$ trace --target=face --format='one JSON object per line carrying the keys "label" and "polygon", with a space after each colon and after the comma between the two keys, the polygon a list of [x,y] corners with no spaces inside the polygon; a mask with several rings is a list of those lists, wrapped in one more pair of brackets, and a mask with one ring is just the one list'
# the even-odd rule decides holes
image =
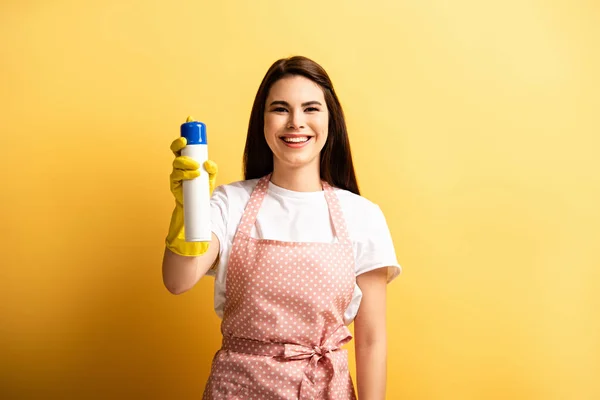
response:
{"label": "face", "polygon": [[266,140],[274,155],[274,167],[290,167],[295,168],[314,164],[318,167],[320,163],[319,155],[326,142],[328,131],[328,111],[322,89],[311,80],[301,76],[291,76],[278,80],[271,88],[265,105],[264,130]]}

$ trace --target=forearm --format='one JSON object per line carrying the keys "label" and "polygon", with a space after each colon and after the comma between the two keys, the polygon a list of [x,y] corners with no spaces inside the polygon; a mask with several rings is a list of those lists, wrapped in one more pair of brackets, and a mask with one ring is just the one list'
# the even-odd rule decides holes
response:
{"label": "forearm", "polygon": [[165,248],[162,266],[162,270],[163,282],[166,288],[173,294],[180,294],[188,290],[195,285],[197,281],[198,257],[192,257],[182,256],[174,253],[167,248]]}
{"label": "forearm", "polygon": [[219,242],[213,233],[213,239],[206,252],[199,256],[184,256],[177,254],[166,248],[164,254],[162,266],[162,270],[163,282],[166,288],[173,294],[180,294],[189,290],[203,277],[213,264],[217,258],[219,247]]}
{"label": "forearm", "polygon": [[364,343],[356,342],[355,352],[356,356],[357,384],[359,400],[385,400],[386,388],[387,362],[387,345],[385,336],[383,336],[373,343]]}

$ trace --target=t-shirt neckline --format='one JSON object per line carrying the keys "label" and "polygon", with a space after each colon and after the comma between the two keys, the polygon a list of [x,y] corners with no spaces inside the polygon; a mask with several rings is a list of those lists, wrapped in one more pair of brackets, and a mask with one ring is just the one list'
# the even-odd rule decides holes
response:
{"label": "t-shirt neckline", "polygon": [[268,191],[280,196],[285,197],[300,199],[310,199],[322,197],[324,196],[324,190],[305,192],[293,191],[276,185],[270,181],[269,182]]}

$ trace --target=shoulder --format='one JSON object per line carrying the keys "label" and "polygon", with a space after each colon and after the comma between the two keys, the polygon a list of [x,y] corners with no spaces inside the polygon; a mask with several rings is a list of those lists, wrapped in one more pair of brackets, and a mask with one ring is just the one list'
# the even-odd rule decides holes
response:
{"label": "shoulder", "polygon": [[379,205],[364,197],[348,191],[336,190],[347,224],[348,232],[355,247],[355,266],[357,275],[382,267],[388,267],[388,282],[391,282],[400,273],[401,269],[398,263],[390,230],[384,214]]}
{"label": "shoulder", "polygon": [[361,242],[367,240],[380,239],[389,235],[389,228],[385,217],[379,205],[365,197],[342,189],[335,189],[335,192],[338,197],[342,211],[346,220],[349,233],[351,237],[354,241]]}
{"label": "shoulder", "polygon": [[231,201],[248,199],[258,182],[258,179],[252,179],[248,180],[243,180],[237,181],[227,184],[220,185],[215,188],[213,192],[213,197]]}
{"label": "shoulder", "polygon": [[252,192],[259,179],[253,179],[251,180],[243,180],[217,186],[212,193],[210,203],[215,217],[214,218],[215,221],[222,221],[228,227],[232,221],[238,221],[241,217],[246,206],[250,198]]}
{"label": "shoulder", "polygon": [[344,189],[335,188],[334,191],[340,202],[342,209],[347,213],[360,213],[363,217],[379,215],[383,216],[382,212],[378,204],[375,203],[367,198]]}

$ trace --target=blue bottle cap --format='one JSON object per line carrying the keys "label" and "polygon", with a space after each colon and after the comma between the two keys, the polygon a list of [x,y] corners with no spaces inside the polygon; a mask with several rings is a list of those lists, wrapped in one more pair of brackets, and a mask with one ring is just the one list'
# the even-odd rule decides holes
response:
{"label": "blue bottle cap", "polygon": [[188,145],[201,144],[207,144],[206,126],[203,122],[194,121],[188,116],[187,122],[181,125],[180,132],[181,130],[181,136],[186,138]]}

